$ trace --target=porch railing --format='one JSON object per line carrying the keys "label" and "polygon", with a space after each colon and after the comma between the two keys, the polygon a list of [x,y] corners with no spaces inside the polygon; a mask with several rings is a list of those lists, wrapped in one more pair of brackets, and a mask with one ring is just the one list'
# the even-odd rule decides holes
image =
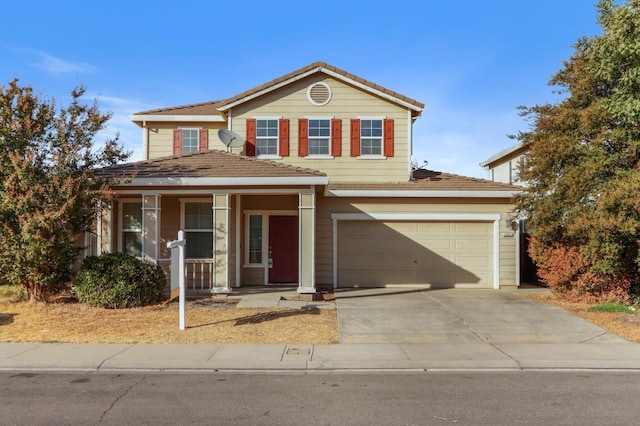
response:
{"label": "porch railing", "polygon": [[[213,276],[214,272],[213,267],[213,259],[187,259],[185,262],[185,287],[187,291],[210,291],[213,286]],[[171,276],[171,263],[169,259],[158,260],[158,265],[161,266],[167,277],[167,289],[171,288],[170,278]]]}

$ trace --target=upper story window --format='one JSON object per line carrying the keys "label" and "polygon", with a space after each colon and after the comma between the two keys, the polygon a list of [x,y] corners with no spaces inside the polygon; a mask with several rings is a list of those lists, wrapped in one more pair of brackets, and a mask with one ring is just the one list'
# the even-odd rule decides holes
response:
{"label": "upper story window", "polygon": [[394,156],[394,120],[390,119],[374,117],[363,117],[358,119],[352,119],[350,132],[351,136],[351,156],[367,159],[382,159]]}
{"label": "upper story window", "polygon": [[331,127],[331,119],[308,119],[308,155],[330,155]]}
{"label": "upper story window", "polygon": [[376,119],[374,120],[368,119],[366,120],[361,120],[360,127],[360,155],[382,155],[383,130],[382,119]]}
{"label": "upper story window", "polygon": [[274,119],[256,119],[256,152],[257,156],[265,155],[278,156],[278,120]]}
{"label": "upper story window", "polygon": [[289,120],[275,117],[261,117],[246,120],[246,138],[245,155],[250,156],[259,156],[269,158],[277,158],[289,155]]}
{"label": "upper story window", "polygon": [[182,129],[182,153],[184,154],[198,151],[198,129]]}
{"label": "upper story window", "polygon": [[314,117],[316,118],[304,118],[298,120],[298,156],[314,159],[322,158],[329,159],[340,156],[342,148],[341,140],[342,136],[342,119]]}
{"label": "upper story window", "polygon": [[174,129],[173,136],[173,155],[179,155],[191,153],[191,152],[204,151],[208,149],[208,130],[200,128],[180,128],[178,129]]}

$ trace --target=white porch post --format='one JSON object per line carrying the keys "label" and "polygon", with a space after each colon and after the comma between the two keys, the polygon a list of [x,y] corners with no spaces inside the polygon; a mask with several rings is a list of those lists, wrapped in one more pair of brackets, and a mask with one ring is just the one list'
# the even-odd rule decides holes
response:
{"label": "white porch post", "polygon": [[159,239],[160,217],[160,195],[156,193],[152,194],[142,194],[142,257],[145,262],[156,263],[159,255]]}
{"label": "white porch post", "polygon": [[213,246],[214,257],[213,272],[213,282],[212,293],[230,293],[229,278],[229,236],[230,214],[231,205],[229,192],[220,194],[213,193],[213,207],[214,231]]}
{"label": "white porch post", "polygon": [[299,192],[299,280],[298,293],[305,294],[312,294],[316,293],[315,284],[315,193],[312,189],[310,192]]}

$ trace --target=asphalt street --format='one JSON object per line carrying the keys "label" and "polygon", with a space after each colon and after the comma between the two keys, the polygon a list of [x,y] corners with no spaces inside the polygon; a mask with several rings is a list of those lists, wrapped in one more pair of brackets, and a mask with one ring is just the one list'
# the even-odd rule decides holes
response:
{"label": "asphalt street", "polygon": [[547,425],[637,424],[637,399],[640,389],[640,373],[555,372],[488,372],[329,374],[278,374],[168,373],[59,373],[17,372],[0,374],[1,425],[26,425],[62,424],[73,425],[131,424],[284,425],[439,425],[443,424],[506,425],[540,424]]}

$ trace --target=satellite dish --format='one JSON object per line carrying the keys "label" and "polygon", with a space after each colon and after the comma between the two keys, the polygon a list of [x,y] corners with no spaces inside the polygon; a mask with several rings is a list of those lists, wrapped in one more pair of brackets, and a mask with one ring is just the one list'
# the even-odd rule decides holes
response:
{"label": "satellite dish", "polygon": [[224,143],[227,148],[228,153],[231,148],[238,147],[243,147],[246,141],[239,135],[229,130],[225,129],[220,129],[218,132],[218,136],[220,140]]}
{"label": "satellite dish", "polygon": [[421,170],[425,168],[428,164],[428,160],[424,160],[422,165],[419,165],[413,156],[411,158],[411,166],[412,170]]}

